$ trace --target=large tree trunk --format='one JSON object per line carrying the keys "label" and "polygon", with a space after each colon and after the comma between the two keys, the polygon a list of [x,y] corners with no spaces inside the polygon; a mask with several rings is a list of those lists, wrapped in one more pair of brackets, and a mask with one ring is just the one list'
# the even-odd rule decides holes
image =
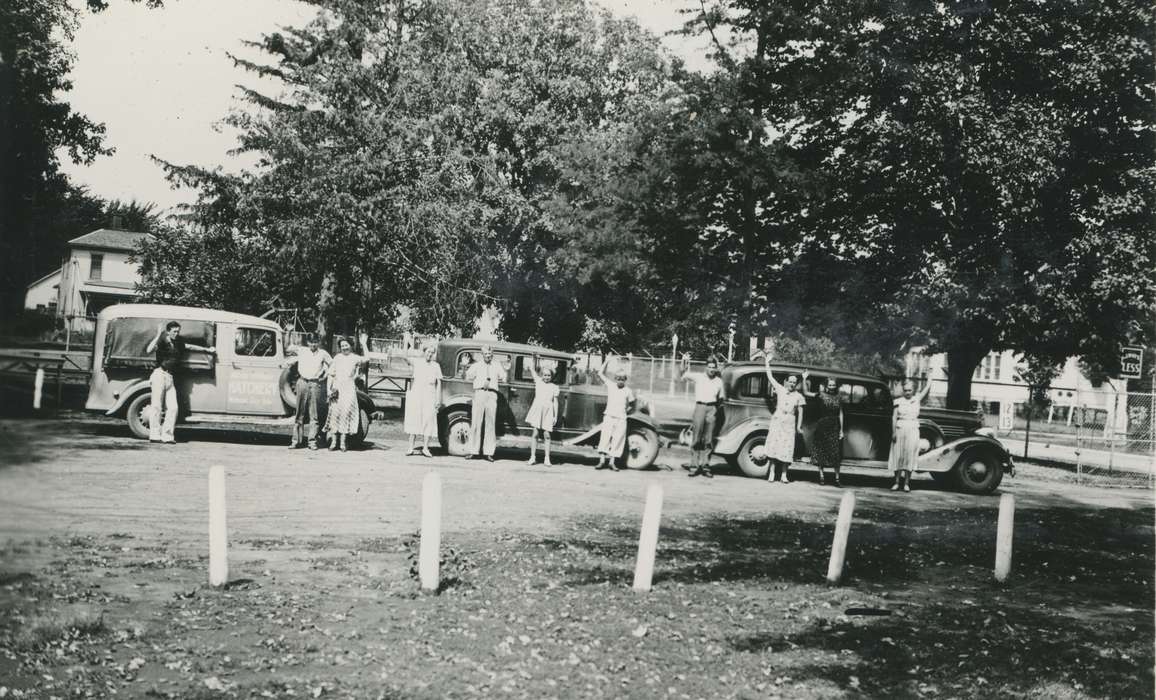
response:
{"label": "large tree trunk", "polygon": [[987,353],[986,349],[969,347],[948,349],[947,357],[948,390],[946,400],[947,407],[952,409],[971,410],[971,384],[973,375],[976,368]]}

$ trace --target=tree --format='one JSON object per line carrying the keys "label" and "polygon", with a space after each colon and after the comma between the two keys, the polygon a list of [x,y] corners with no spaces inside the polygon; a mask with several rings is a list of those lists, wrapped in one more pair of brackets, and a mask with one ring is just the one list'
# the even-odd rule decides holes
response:
{"label": "tree", "polygon": [[101,145],[104,127],[73,111],[60,97],[72,87],[67,77],[73,58],[63,43],[71,40],[78,16],[66,0],[11,0],[0,4],[0,313],[7,314],[21,307],[25,285],[58,264],[65,240],[80,233],[61,225],[71,217],[88,218],[93,202],[84,191],[71,185],[59,171],[58,151],[66,152],[74,162],[86,163],[110,151]]}
{"label": "tree", "polygon": [[[797,145],[819,149],[820,187],[795,225],[802,229],[802,256],[826,262],[825,287],[801,286],[805,308],[840,306],[844,326],[870,333],[900,321],[913,341],[925,337],[948,354],[949,406],[966,407],[970,402],[970,378],[981,358],[993,349],[1012,348],[1055,363],[1076,352],[1111,363],[1121,340],[1146,338],[1156,293],[1156,237],[1152,236],[1153,182],[1152,8],[1146,3],[1122,0],[1101,4],[883,2],[866,0],[855,2],[788,3],[805,21],[785,24],[770,52],[800,118]],[[714,14],[730,28],[758,15],[759,3],[725,2]]]}
{"label": "tree", "polygon": [[[272,57],[265,64],[237,60],[243,68],[281,80],[285,93],[274,96],[243,90],[255,109],[233,114],[227,120],[241,131],[240,149],[259,155],[260,169],[234,176],[208,169],[168,165],[174,181],[199,188],[200,199],[193,211],[199,228],[172,235],[259,242],[268,252],[262,284],[281,299],[318,309],[324,332],[343,315],[350,326],[369,327],[389,322],[401,303],[411,308],[419,332],[469,329],[483,304],[502,303],[510,337],[557,340],[576,309],[575,290],[550,277],[550,255],[559,245],[542,207],[558,181],[558,147],[578,135],[589,135],[618,118],[618,109],[635,94],[647,94],[663,76],[654,41],[635,26],[592,11],[579,0],[561,0],[515,5],[450,1],[374,4],[337,0],[319,3],[319,14],[308,26],[270,35],[258,44]],[[141,251],[158,275],[190,262],[181,252],[199,243]],[[148,276],[145,292],[162,295],[164,280]],[[251,301],[257,293],[225,287]]]}

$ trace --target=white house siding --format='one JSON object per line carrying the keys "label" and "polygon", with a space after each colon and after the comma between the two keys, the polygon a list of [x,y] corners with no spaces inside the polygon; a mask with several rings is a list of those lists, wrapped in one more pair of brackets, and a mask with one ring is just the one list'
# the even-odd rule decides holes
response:
{"label": "white house siding", "polygon": [[28,286],[26,290],[24,308],[31,310],[37,310],[46,311],[54,308],[58,302],[59,287],[61,280],[61,274],[58,270]]}
{"label": "white house siding", "polygon": [[[105,305],[114,298],[130,302],[135,296],[132,289],[140,278],[138,265],[129,261],[129,253],[117,251],[73,248],[63,270],[58,303],[60,312],[68,321],[74,331],[91,329],[92,322],[85,317],[93,315],[101,304]],[[103,255],[99,280],[92,280],[92,255]]]}

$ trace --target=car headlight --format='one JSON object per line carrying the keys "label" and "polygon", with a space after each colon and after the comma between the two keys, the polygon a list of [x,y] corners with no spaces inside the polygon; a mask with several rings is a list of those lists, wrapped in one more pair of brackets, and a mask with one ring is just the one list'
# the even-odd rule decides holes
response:
{"label": "car headlight", "polygon": [[995,431],[992,428],[984,427],[976,430],[975,433],[977,435],[981,435],[995,439],[997,438]]}

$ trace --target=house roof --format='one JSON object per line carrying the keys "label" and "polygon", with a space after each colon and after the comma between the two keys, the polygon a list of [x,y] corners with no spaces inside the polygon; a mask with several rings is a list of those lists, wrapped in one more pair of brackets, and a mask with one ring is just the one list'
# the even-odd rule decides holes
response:
{"label": "house roof", "polygon": [[98,229],[91,232],[70,240],[69,245],[73,247],[91,248],[107,250],[131,252],[135,249],[139,241],[149,236],[147,233],[126,231],[114,229]]}
{"label": "house roof", "polygon": [[46,281],[55,276],[61,276],[61,269],[57,268],[38,279],[27,285],[26,284],[26,289],[30,289]]}

